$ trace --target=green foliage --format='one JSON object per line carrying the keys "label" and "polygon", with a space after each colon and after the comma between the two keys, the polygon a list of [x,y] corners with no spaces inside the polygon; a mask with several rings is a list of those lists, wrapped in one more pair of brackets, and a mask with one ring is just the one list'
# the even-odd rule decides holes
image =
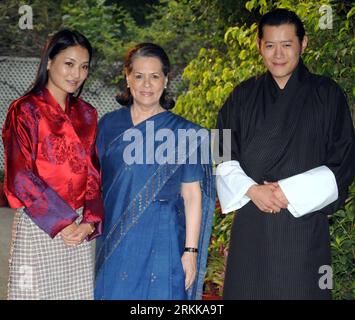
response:
{"label": "green foliage", "polygon": [[213,221],[213,232],[209,248],[209,252],[207,264],[207,270],[205,278],[205,292],[211,295],[216,296],[222,296],[223,292],[223,283],[225,275],[226,257],[227,259],[230,234],[230,227],[232,223],[234,217],[233,213],[225,216],[222,214],[220,206],[218,201],[215,209]]}
{"label": "green foliage", "polygon": [[63,27],[77,29],[89,38],[94,48],[94,57],[90,80],[98,78],[108,83],[117,82],[123,78],[121,62],[127,49],[140,42],[155,42],[164,47],[168,53],[172,63],[172,76],[180,74],[182,69],[193,59],[197,56],[201,47],[219,47],[223,45],[223,36],[228,26],[240,21],[247,21],[251,13],[244,8],[243,2],[231,0],[152,0],[148,1],[82,0],[75,1],[69,0],[54,1],[34,0],[30,3],[34,16],[34,30],[19,30],[18,25],[19,14],[18,9],[20,4],[27,4],[26,1],[6,0],[0,6],[0,26],[3,31],[0,36],[0,50],[10,55],[15,51],[17,55],[39,56],[42,47],[47,37]]}
{"label": "green foliage", "polygon": [[223,44],[223,36],[229,24],[232,25],[238,21],[243,21],[250,17],[250,13],[245,9],[242,1],[226,0],[177,0],[173,1],[169,0],[160,0],[159,5],[155,5],[155,11],[146,19],[152,23],[147,27],[140,30],[140,40],[157,42],[168,50],[174,69],[181,70],[181,68],[186,66],[188,62],[195,58],[201,47],[218,47]]}
{"label": "green foliage", "polygon": [[23,30],[19,28],[19,21],[22,16],[19,12],[20,6],[29,4],[28,1],[10,0],[2,0],[0,6],[0,49],[1,55],[32,56],[39,56],[48,34],[59,28],[61,24],[61,19],[60,8],[62,1],[55,1],[35,0],[31,1],[30,5],[32,9],[33,17],[33,29],[27,29]]}
{"label": "green foliage", "polygon": [[131,44],[130,39],[134,39],[137,32],[137,27],[134,21],[128,12],[121,7],[114,4],[107,6],[104,0],[79,0],[74,3],[70,3],[62,6],[63,16],[63,26],[80,31],[89,39],[94,49],[93,73],[95,77],[105,80],[112,80],[121,74],[121,66],[122,58],[126,50]]}
{"label": "green foliage", "polygon": [[225,0],[195,0],[188,3],[193,7],[194,11],[198,11],[198,19],[209,20],[209,23],[213,22],[212,23],[216,29],[220,30],[221,32],[225,33],[227,27],[233,25],[237,23],[243,23],[247,21],[250,17],[250,13],[245,7],[245,1]]}
{"label": "green foliage", "polygon": [[96,61],[100,61],[95,66],[95,76],[102,78],[109,82],[113,80],[118,81],[122,78],[122,70],[117,62],[123,60],[124,53],[127,49],[140,42],[155,42],[167,50],[172,66],[172,77],[179,73],[198,54],[200,47],[223,46],[223,36],[226,30],[226,20],[233,22],[242,19],[246,19],[250,14],[241,3],[230,0],[178,0],[174,1],[168,0],[151,1],[156,5],[150,5],[146,15],[139,20],[144,20],[143,25],[134,20],[128,10],[133,8],[121,2],[118,6],[115,1],[91,0],[81,0],[74,3],[61,6],[64,12],[63,21],[64,25],[82,31],[90,40],[96,50]]}
{"label": "green foliage", "polygon": [[173,1],[161,0],[159,6],[154,7],[156,10],[149,16],[150,26],[140,30],[140,41],[144,41],[155,42],[159,44],[167,50],[172,63],[174,71],[178,70],[186,66],[187,63],[195,57],[200,46],[206,43],[206,30],[208,32],[210,28],[206,21],[198,21],[191,4],[184,1]]}
{"label": "green foliage", "polygon": [[353,183],[349,190],[350,195],[343,208],[330,217],[330,223],[331,245],[332,251],[332,260],[334,281],[333,298],[336,299],[355,299],[355,218],[355,183]]}
{"label": "green foliage", "polygon": [[159,0],[144,0],[146,1],[138,0],[106,0],[105,5],[118,4],[122,7],[130,14],[137,24],[139,26],[146,26],[147,24],[147,19],[149,15],[154,11],[153,6],[159,4]]}
{"label": "green foliage", "polygon": [[193,5],[185,1],[174,1],[160,0],[158,4],[151,6],[149,12],[144,18],[145,22],[144,26],[139,26],[126,9],[113,3],[106,5],[104,0],[81,0],[71,4],[63,5],[63,22],[64,26],[76,29],[84,33],[90,40],[95,50],[94,77],[104,79],[108,82],[122,80],[123,75],[121,62],[126,51],[135,44],[142,42],[153,42],[161,45],[167,50],[173,66],[173,74],[179,73],[181,68],[185,67],[188,62],[195,57],[200,47],[207,43],[209,33],[214,26],[203,20],[197,21],[198,9],[193,10]]}
{"label": "green foliage", "polygon": [[256,45],[256,25],[254,22],[250,27],[242,26],[231,27],[226,33],[224,39],[227,48],[227,52],[222,52],[216,49],[201,49],[197,58],[191,61],[184,71],[183,78],[189,82],[189,86],[187,92],[179,97],[176,104],[175,111],[190,120],[196,122],[205,127],[214,127],[218,111],[233,89],[236,84],[256,74],[263,72],[264,68],[258,53]]}

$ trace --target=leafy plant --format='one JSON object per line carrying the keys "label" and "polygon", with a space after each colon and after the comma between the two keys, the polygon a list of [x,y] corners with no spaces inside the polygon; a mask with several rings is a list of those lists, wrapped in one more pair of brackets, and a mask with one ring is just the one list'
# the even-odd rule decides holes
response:
{"label": "leafy plant", "polygon": [[135,22],[127,11],[122,7],[115,4],[105,5],[105,0],[80,0],[73,3],[63,4],[62,8],[63,14],[63,24],[65,27],[77,30],[83,33],[90,41],[94,49],[94,61],[93,68],[94,78],[102,79],[109,82],[116,78],[120,79],[122,72],[121,62],[127,48],[132,44],[132,39],[136,37],[138,29]]}
{"label": "leafy plant", "polygon": [[334,283],[333,284],[333,298],[338,299],[355,299],[355,214],[355,182],[349,187],[349,197],[345,204],[344,208],[340,210],[330,217],[330,231],[331,237],[332,259]]}
{"label": "leafy plant", "polygon": [[223,290],[223,285],[225,274],[226,259],[228,255],[228,248],[230,236],[230,228],[234,215],[229,213],[227,216],[222,215],[221,208],[217,199],[216,208],[214,213],[213,230],[214,230],[209,248],[209,254],[207,264],[207,270],[205,278],[205,293],[212,296],[222,296]]}

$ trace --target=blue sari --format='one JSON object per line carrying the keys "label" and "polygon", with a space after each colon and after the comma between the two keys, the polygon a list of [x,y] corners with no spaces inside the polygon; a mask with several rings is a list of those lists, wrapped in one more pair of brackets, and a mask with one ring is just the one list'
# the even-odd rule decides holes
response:
{"label": "blue sari", "polygon": [[[104,116],[99,125],[97,144],[102,173],[102,184],[105,212],[104,233],[96,242],[96,272],[95,299],[133,300],[200,299],[202,294],[215,200],[215,186],[211,163],[204,164],[200,161],[196,164],[170,163],[160,164],[147,161],[162,143],[162,141],[155,141],[149,149],[147,142],[147,124],[154,124],[154,133],[161,129],[170,129],[177,137],[179,129],[189,129],[198,130],[200,127],[168,111],[160,113],[135,126],[133,125],[129,108],[124,107]],[[199,242],[198,271],[194,284],[187,292],[185,289],[185,278],[181,260],[185,244],[185,217],[183,200],[180,193],[181,183],[200,181],[202,196],[202,218]],[[125,151],[131,142],[124,138],[125,132],[134,129],[142,133],[142,155],[145,159],[143,164],[129,164],[123,160]],[[175,157],[180,156],[176,140],[173,146],[176,151]],[[200,145],[194,152],[200,153]]]}

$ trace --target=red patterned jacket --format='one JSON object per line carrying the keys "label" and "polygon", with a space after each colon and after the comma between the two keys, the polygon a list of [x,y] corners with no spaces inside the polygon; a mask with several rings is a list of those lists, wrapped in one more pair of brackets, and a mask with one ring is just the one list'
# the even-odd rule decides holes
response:
{"label": "red patterned jacket", "polygon": [[5,168],[4,191],[12,208],[25,207],[25,211],[37,225],[53,238],[59,232],[74,221],[78,216],[75,210],[83,206],[83,222],[95,223],[95,232],[90,236],[90,240],[102,233],[103,209],[100,192],[100,181],[99,166],[96,152],[95,143],[97,128],[97,112],[91,105],[78,98],[67,96],[65,112],[46,88],[37,95],[33,94],[26,95],[13,102],[9,108],[2,135],[5,152]]}

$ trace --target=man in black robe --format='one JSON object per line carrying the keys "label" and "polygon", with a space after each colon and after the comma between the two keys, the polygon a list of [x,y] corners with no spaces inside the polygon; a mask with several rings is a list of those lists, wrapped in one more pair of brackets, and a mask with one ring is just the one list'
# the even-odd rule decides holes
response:
{"label": "man in black robe", "polygon": [[[331,299],[331,261],[329,228],[327,215],[334,213],[346,200],[349,185],[354,177],[354,129],[345,96],[339,86],[331,79],[310,73],[304,65],[300,57],[307,45],[307,40],[302,22],[294,12],[283,9],[276,9],[262,17],[258,30],[258,47],[268,71],[260,77],[254,77],[238,85],[231,94],[220,111],[218,118],[218,129],[231,129],[231,147],[223,149],[231,154],[230,161],[225,161],[217,166],[217,189],[223,213],[237,211],[232,228],[224,287],[224,299]],[[219,143],[223,148],[223,135]]]}

